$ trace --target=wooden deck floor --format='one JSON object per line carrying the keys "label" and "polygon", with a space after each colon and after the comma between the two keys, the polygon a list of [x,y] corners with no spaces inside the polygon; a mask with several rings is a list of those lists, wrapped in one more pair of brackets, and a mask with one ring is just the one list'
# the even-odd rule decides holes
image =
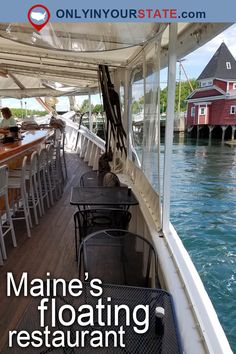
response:
{"label": "wooden deck floor", "polygon": [[80,176],[90,168],[75,154],[67,154],[68,176],[68,180],[64,190],[63,197],[54,204],[54,206],[47,210],[45,215],[40,219],[40,223],[32,229],[32,237],[28,239],[24,222],[22,220],[20,225],[16,225],[16,235],[18,247],[14,249],[10,241],[10,233],[6,238],[6,243],[8,259],[0,269],[0,352],[7,340],[8,331],[15,328],[25,309],[30,299],[13,297],[7,298],[6,293],[6,276],[7,272],[11,272],[15,275],[16,279],[20,279],[22,272],[28,272],[30,278],[45,278],[47,272],[51,273],[52,277],[56,278],[61,277],[68,280],[78,276],[77,264],[75,260],[74,234],[73,215],[75,208],[69,204],[71,186],[78,184]]}

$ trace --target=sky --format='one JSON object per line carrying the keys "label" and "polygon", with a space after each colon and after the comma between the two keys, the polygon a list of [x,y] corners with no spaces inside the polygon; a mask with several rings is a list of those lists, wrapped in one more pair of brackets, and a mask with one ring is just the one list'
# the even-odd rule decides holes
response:
{"label": "sky", "polygon": [[[182,63],[187,74],[189,78],[197,78],[216,51],[222,42],[225,42],[234,57],[236,58],[236,24],[233,25],[213,39],[206,44],[185,57],[182,59],[186,59]],[[22,103],[23,108],[27,107],[27,109],[43,110],[39,103],[34,99],[26,99],[22,100],[10,99],[2,99],[2,106],[7,106],[11,108],[21,108]],[[57,105],[57,110],[68,110],[69,106],[69,102],[67,97],[58,98],[59,102]],[[164,88],[166,86],[167,76],[167,70],[165,69],[161,71],[160,82],[161,80],[161,88]],[[93,95],[92,98],[92,104],[101,103],[101,99],[100,95]],[[83,100],[87,98],[85,95],[79,98],[77,96],[77,104],[80,106]],[[182,79],[185,80],[184,74],[182,74]],[[178,79],[178,69],[177,67],[177,81]]]}
{"label": "sky", "polygon": [[[190,79],[194,78],[195,79],[199,76],[218,48],[223,41],[227,46],[233,55],[236,59],[236,24],[235,24],[224,31],[216,37],[207,43],[203,46],[183,58],[185,59],[182,63],[187,74]],[[166,86],[167,76],[167,69],[161,71],[160,79],[162,88]],[[182,74],[182,80],[186,80],[183,72]],[[177,67],[177,81],[179,74]]]}

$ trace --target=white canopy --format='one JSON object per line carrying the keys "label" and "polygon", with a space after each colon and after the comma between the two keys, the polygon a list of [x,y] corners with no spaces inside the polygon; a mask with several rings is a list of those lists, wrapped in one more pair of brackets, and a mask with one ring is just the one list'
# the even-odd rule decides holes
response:
{"label": "white canopy", "polygon": [[[133,59],[138,57],[145,46],[156,38],[162,36],[161,63],[162,67],[166,66],[168,47],[168,24],[151,23],[49,23],[39,33],[29,24],[5,24],[1,23],[0,30],[0,97],[13,97],[17,98],[67,95],[91,92],[98,88],[97,64],[107,64],[111,72],[117,69],[129,66]],[[203,44],[231,24],[181,23],[178,26],[178,58],[182,57]]]}

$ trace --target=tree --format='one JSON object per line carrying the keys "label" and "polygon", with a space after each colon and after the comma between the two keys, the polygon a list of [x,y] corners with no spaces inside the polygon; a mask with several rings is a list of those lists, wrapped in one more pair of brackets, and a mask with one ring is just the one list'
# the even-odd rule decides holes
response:
{"label": "tree", "polygon": [[[89,110],[89,99],[85,99],[82,103],[80,107],[80,112],[83,113],[88,112]],[[91,111],[93,111],[93,106],[91,103]]]}
{"label": "tree", "polygon": [[102,114],[104,111],[103,105],[101,104],[96,104],[94,107],[92,112],[98,114],[98,113]]}
{"label": "tree", "polygon": [[[187,102],[186,100],[189,95],[192,91],[188,81],[182,81],[181,84],[180,106],[180,111],[186,111],[187,107]],[[162,113],[166,111],[167,103],[167,87],[160,91],[160,101],[161,113]],[[178,111],[179,99],[179,83],[176,83],[175,100],[175,111]],[[194,89],[198,88],[198,84],[195,79],[191,79],[190,81],[193,88]]]}
{"label": "tree", "polygon": [[35,115],[36,116],[44,116],[48,114],[48,112],[47,111],[31,110],[27,110],[19,108],[11,108],[11,110],[13,117],[20,118],[24,118],[26,115],[31,116]]}
{"label": "tree", "polygon": [[141,109],[141,107],[138,101],[136,101],[136,100],[132,102],[131,111],[132,109],[132,114],[136,114],[140,113]]}
{"label": "tree", "polygon": [[[187,100],[186,102],[187,97],[191,94],[192,91],[188,81],[185,81],[181,82],[180,108],[180,111],[186,111],[187,107]],[[178,83],[176,84],[175,101],[175,111],[178,111],[179,103],[179,90],[180,84]],[[194,90],[195,89],[199,86],[196,80],[192,79],[191,79],[190,82]]]}
{"label": "tree", "polygon": [[160,91],[160,111],[161,113],[166,112],[167,102],[167,88],[164,88],[164,89]]}

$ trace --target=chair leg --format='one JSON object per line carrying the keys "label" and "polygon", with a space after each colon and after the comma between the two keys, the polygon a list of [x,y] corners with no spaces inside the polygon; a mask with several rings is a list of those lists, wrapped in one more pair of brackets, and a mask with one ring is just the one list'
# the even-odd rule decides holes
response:
{"label": "chair leg", "polygon": [[39,170],[38,174],[38,178],[39,194],[39,198],[41,205],[42,214],[44,215],[45,213],[43,198],[42,186],[41,179],[41,173]]}
{"label": "chair leg", "polygon": [[32,222],[30,212],[30,208],[29,210],[27,195],[25,195],[23,194],[22,200],[24,213],[25,217],[27,232],[28,237],[29,237],[30,239],[31,235],[30,227],[32,227]]}
{"label": "chair leg", "polygon": [[46,195],[46,197],[47,207],[50,208],[49,198],[49,194],[48,187],[46,179],[46,172],[44,167],[43,172],[43,182]]}
{"label": "chair leg", "polygon": [[77,232],[75,228],[75,241],[76,255],[76,260],[78,263],[78,247],[77,236]]}
{"label": "chair leg", "polygon": [[29,205],[29,201],[28,203],[29,198],[27,192],[24,188],[24,186],[21,190],[22,200],[23,207],[25,218],[27,230],[27,233],[29,238],[31,237],[31,233],[30,228],[32,228],[33,227],[31,215]]}
{"label": "chair leg", "polygon": [[68,178],[67,168],[66,161],[65,152],[63,148],[63,159],[64,163],[65,175],[66,179],[65,177],[66,181]]}
{"label": "chair leg", "polygon": [[79,249],[78,260],[79,275],[79,279],[82,279],[82,255],[83,251],[82,249],[83,245],[81,244]]}
{"label": "chair leg", "polygon": [[36,206],[35,199],[35,193],[33,183],[31,179],[30,182],[30,196],[32,200],[32,204],[34,215],[36,225],[38,225],[39,221],[38,223],[38,218]]}
{"label": "chair leg", "polygon": [[38,187],[38,183],[37,179],[36,174],[34,174],[33,179],[33,186],[35,194],[34,194],[36,197],[36,207],[38,204],[39,214],[41,218],[43,214],[42,211],[39,195]]}
{"label": "chair leg", "polygon": [[47,172],[47,176],[46,174],[48,182],[49,192],[50,201],[51,205],[54,205],[54,200],[53,198],[52,187],[53,189],[52,184],[50,172],[50,165]]}
{"label": "chair leg", "polygon": [[2,257],[5,261],[7,259],[6,248],[5,249],[5,244],[2,231],[2,225],[0,225],[0,246],[1,246],[0,248],[2,253]]}
{"label": "chair leg", "polygon": [[1,249],[0,250],[0,265],[2,266],[3,265],[3,261]]}
{"label": "chair leg", "polygon": [[56,181],[57,181],[57,185],[56,187],[57,191],[56,196],[57,194],[57,199],[59,199],[62,195],[62,186],[63,182],[62,169],[60,158],[57,162],[56,160],[56,172],[57,176]]}
{"label": "chair leg", "polygon": [[14,226],[13,224],[11,215],[10,210],[8,198],[8,196],[6,192],[5,199],[5,204],[7,217],[10,227],[12,239],[13,245],[15,247],[17,247],[17,244],[15,235]]}
{"label": "chair leg", "polygon": [[26,211],[28,216],[28,220],[30,228],[34,227],[33,226],[31,215],[29,205],[28,198],[28,194],[25,192],[24,191],[22,195],[25,197],[23,197],[24,199],[23,205],[25,204]]}

